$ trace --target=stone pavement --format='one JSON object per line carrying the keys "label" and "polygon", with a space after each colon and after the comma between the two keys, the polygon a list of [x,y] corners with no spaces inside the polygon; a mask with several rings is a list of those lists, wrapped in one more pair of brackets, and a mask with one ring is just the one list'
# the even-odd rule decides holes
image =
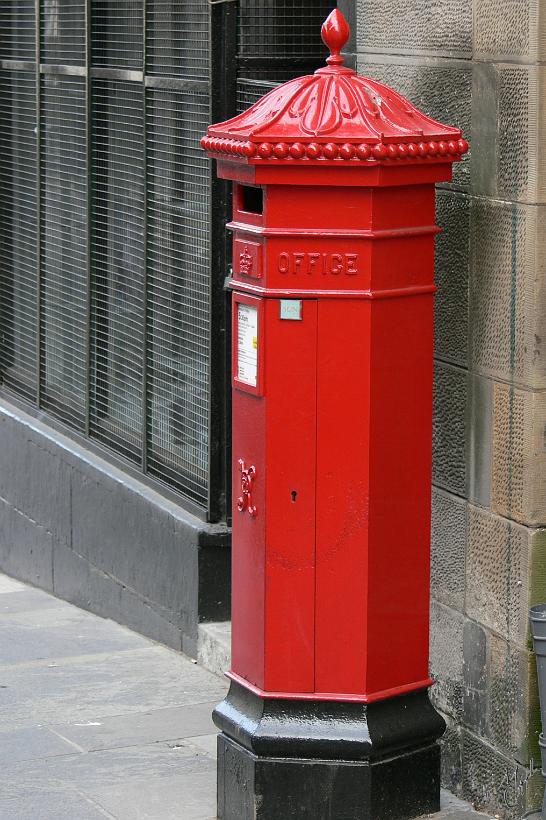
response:
{"label": "stone pavement", "polygon": [[[215,730],[210,718],[211,709],[226,691],[225,681],[199,667],[185,657],[112,622],[90,614],[38,590],[0,575],[0,820],[208,820],[215,817]],[[469,807],[444,793],[444,806],[436,820],[484,820]]]}

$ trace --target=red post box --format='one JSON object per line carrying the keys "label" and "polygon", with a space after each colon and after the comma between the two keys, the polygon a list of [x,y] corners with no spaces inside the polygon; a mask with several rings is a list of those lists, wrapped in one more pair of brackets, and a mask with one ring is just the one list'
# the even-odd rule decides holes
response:
{"label": "red post box", "polygon": [[233,180],[233,323],[233,521],[232,660],[230,693],[215,712],[219,735],[219,817],[229,820],[339,820],[407,818],[439,809],[439,738],[445,726],[429,702],[428,644],[433,308],[434,183],[451,178],[451,166],[468,148],[459,130],[430,119],[392,89],[344,67],[340,51],[348,36],[348,26],[338,10],[323,25],[323,38],[331,52],[324,69],[281,85],[236,118],[210,127],[201,145],[217,162],[218,175]]}

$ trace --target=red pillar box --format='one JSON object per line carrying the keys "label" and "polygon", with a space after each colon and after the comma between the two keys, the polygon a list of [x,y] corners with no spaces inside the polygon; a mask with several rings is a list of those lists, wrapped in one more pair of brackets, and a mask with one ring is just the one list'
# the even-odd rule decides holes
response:
{"label": "red pillar box", "polygon": [[412,817],[439,809],[439,738],[445,726],[429,702],[428,642],[433,306],[434,183],[451,178],[452,163],[468,148],[459,130],[431,120],[393,90],[344,67],[339,52],[349,33],[340,11],[334,11],[323,26],[323,39],[332,51],[325,68],[277,87],[240,116],[210,127],[201,144],[218,163],[218,175],[234,181],[233,231],[233,540],[232,681],[229,694],[214,712],[219,735],[219,817],[229,820],[352,820]]}

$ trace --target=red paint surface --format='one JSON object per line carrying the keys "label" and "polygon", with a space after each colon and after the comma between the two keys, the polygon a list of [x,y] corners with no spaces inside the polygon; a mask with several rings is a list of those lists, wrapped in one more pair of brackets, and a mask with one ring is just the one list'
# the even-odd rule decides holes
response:
{"label": "red paint surface", "polygon": [[[271,696],[311,696],[368,701],[427,685],[432,371],[433,187],[420,185],[408,192],[393,187],[383,191],[334,188],[339,210],[323,236],[330,213],[322,189],[305,187],[289,194],[280,186],[265,189],[263,225],[245,225],[240,210],[232,226],[236,248],[250,234],[263,248],[259,284],[234,273],[234,299],[261,304],[259,390],[235,383],[233,406],[234,498],[239,494],[239,457],[257,466],[256,519],[234,511],[233,552],[233,674]],[[303,299],[302,321],[280,320],[278,298],[297,292]],[[345,260],[337,273],[306,265],[309,253]],[[300,263],[282,272],[277,261],[296,255]],[[243,292],[253,287],[254,298]]]}

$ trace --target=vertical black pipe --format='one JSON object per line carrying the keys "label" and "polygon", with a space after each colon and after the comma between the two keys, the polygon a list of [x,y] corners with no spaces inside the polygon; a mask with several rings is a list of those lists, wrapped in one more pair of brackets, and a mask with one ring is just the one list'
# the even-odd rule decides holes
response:
{"label": "vertical black pipe", "polygon": [[148,272],[147,253],[148,231],[147,162],[147,123],[146,100],[146,85],[145,81],[147,57],[147,2],[143,0],[142,79],[143,140],[143,160],[142,164],[143,184],[143,277],[142,340],[143,346],[142,357],[142,449],[141,464],[143,473],[147,471],[148,461],[148,333]]}
{"label": "vertical black pipe", "polygon": [[36,119],[36,232],[36,280],[37,284],[36,303],[36,403],[38,408],[41,404],[41,392],[42,378],[41,355],[42,284],[41,267],[41,66],[40,62],[41,56],[41,0],[35,0],[35,97]]}
{"label": "vertical black pipe", "polygon": [[[229,467],[231,460],[229,449],[231,408],[229,375],[230,365],[228,360],[230,345],[229,301],[223,287],[229,264],[231,252],[225,229],[231,202],[231,185],[225,181],[217,178],[211,163],[210,174],[210,204],[209,217],[211,248],[210,316],[211,326],[209,359],[210,363],[209,468],[208,520],[216,521],[225,516],[229,508]],[[210,121],[215,122],[229,118],[236,113],[236,69],[237,1],[210,3]]]}
{"label": "vertical black pipe", "polygon": [[85,360],[84,369],[85,389],[84,432],[87,437],[90,432],[90,424],[91,402],[90,397],[91,387],[90,383],[91,361],[91,325],[92,249],[91,234],[92,220],[92,97],[91,74],[90,70],[91,62],[91,28],[92,24],[91,9],[91,0],[86,0],[85,5],[85,107],[86,155],[85,159],[87,172],[86,203],[86,234],[85,238],[86,246],[86,267],[85,346]]}

